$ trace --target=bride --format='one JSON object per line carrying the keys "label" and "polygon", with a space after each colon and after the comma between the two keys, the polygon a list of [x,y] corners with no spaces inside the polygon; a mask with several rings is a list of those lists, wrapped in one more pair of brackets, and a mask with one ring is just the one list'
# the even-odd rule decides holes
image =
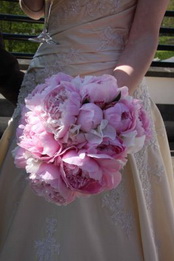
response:
{"label": "bride", "polygon": [[[0,260],[5,261],[59,261],[116,261],[144,261],[174,261],[174,184],[170,152],[163,122],[159,113],[149,94],[147,86],[143,78],[153,58],[158,42],[158,35],[161,22],[169,0],[62,0],[55,0],[52,7],[49,23],[49,32],[53,39],[58,45],[42,43],[35,55],[24,78],[18,99],[18,105],[11,121],[1,140],[0,151]],[[11,152],[16,145],[15,131],[19,122],[21,105],[28,93],[32,91],[37,84],[43,82],[45,78],[60,71],[75,76],[111,74],[115,76],[120,87],[126,85],[129,89],[129,93],[135,97],[142,100],[151,120],[152,128],[152,139],[146,143],[140,152],[130,155],[122,174],[122,182],[116,189],[86,198],[79,198],[67,206],[57,206],[34,194],[27,182],[25,171],[15,167]],[[44,0],[20,0],[20,4],[25,13],[32,18],[37,19],[44,15]]]}

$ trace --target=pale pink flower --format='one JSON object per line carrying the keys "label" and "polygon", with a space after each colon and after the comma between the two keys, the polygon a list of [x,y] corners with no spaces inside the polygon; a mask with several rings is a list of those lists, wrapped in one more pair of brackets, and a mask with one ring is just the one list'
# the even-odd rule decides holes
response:
{"label": "pale pink flower", "polygon": [[136,108],[132,102],[128,100],[121,100],[112,107],[109,108],[104,111],[104,118],[108,121],[111,126],[113,126],[118,134],[125,132],[131,131],[135,129],[136,125],[137,113]]}
{"label": "pale pink flower", "polygon": [[145,139],[145,135],[141,136],[138,137],[137,135],[137,131],[135,130],[131,132],[128,132],[122,133],[121,137],[124,145],[125,147],[126,145],[127,151],[128,154],[132,153],[136,153],[137,152],[143,147]]}
{"label": "pale pink flower", "polygon": [[62,166],[61,170],[62,174],[62,177],[68,188],[72,190],[87,194],[95,194],[101,192],[102,188],[102,171],[99,166],[95,161],[88,157],[83,153],[78,153],[74,150],[70,150],[72,151],[69,151],[63,155],[62,160]]}
{"label": "pale pink flower", "polygon": [[48,164],[42,163],[39,168],[35,173],[30,174],[29,178],[31,183],[31,186],[36,193],[40,196],[44,197],[46,200],[54,203],[58,205],[66,205],[73,201],[76,197],[76,193],[67,188],[67,187],[61,177],[59,167],[51,164]]}
{"label": "pale pink flower", "polygon": [[26,118],[26,125],[19,125],[18,129],[22,129],[21,135],[18,139],[18,146],[19,146],[32,154],[35,158],[44,160],[45,161],[51,160],[55,155],[61,151],[62,147],[59,141],[55,140],[53,134],[46,131],[44,126],[43,126],[41,121],[39,121],[39,119],[34,113],[30,112],[28,112],[28,114]]}
{"label": "pale pink flower", "polygon": [[77,124],[79,124],[82,131],[87,132],[91,130],[91,129],[95,129],[101,122],[103,118],[103,113],[101,109],[96,105],[93,103],[86,103],[81,106],[79,114],[77,118]]}
{"label": "pale pink flower", "polygon": [[32,99],[33,99],[34,96],[38,94],[38,95],[42,95],[42,93],[46,90],[44,89],[49,88],[51,89],[57,87],[62,82],[71,82],[73,78],[72,76],[65,74],[61,72],[60,72],[57,74],[53,75],[45,80],[45,82],[41,84],[38,84],[32,92],[27,96],[27,100]]}
{"label": "pale pink flower", "polygon": [[96,148],[97,153],[99,154],[103,154],[111,156],[112,158],[120,160],[124,162],[125,159],[127,155],[127,149],[125,145],[121,139],[116,138],[115,140],[108,139],[104,139],[102,143],[98,146]]}
{"label": "pale pink flower", "polygon": [[16,167],[20,168],[24,168],[26,167],[26,163],[28,156],[27,158],[27,154],[26,150],[18,146],[12,151],[12,154],[14,158],[14,165],[15,163]]}
{"label": "pale pink flower", "polygon": [[59,85],[64,82],[72,82],[73,78],[73,77],[64,73],[60,72],[56,74],[51,76],[51,77],[46,79],[45,81],[46,85],[50,87],[51,88],[53,88]]}
{"label": "pale pink flower", "polygon": [[88,156],[84,151],[77,153],[74,149],[64,154],[62,160],[63,162],[61,172],[62,170],[62,176],[67,186],[72,190],[78,191],[83,194],[96,194],[106,189],[110,189],[119,183],[121,179],[119,171],[121,164],[115,161],[115,163],[112,162],[111,158],[106,155],[99,155],[91,154]]}
{"label": "pale pink flower", "polygon": [[34,111],[37,116],[38,116],[40,121],[44,124],[48,131],[54,134],[56,139],[65,137],[68,130],[71,125],[74,124],[77,114],[78,116],[80,105],[81,99],[79,89],[69,81],[73,78],[64,74],[59,73],[58,75],[53,76],[49,79],[43,84],[38,85],[34,91],[25,99],[26,106],[29,110]]}
{"label": "pale pink flower", "polygon": [[147,139],[151,137],[151,129],[150,122],[147,112],[141,107],[139,111],[136,127],[137,135],[139,137],[143,135],[145,135]]}
{"label": "pale pink flower", "polygon": [[54,134],[56,139],[59,138],[59,139],[64,137],[69,129],[71,125],[75,123],[76,117],[79,114],[80,104],[81,99],[79,94],[78,91],[74,91],[73,86],[67,86],[64,84],[65,85],[61,85],[48,93],[45,97],[44,100],[44,110],[46,113],[46,125],[48,129],[48,131],[52,131]]}
{"label": "pale pink flower", "polygon": [[86,76],[84,79],[83,85],[81,89],[80,89],[83,101],[85,99],[86,99],[92,102],[103,105],[104,103],[108,103],[113,101],[116,98],[120,91],[119,91],[116,78],[110,75],[106,75],[108,74],[98,77],[94,76]]}
{"label": "pale pink flower", "polygon": [[77,149],[81,149],[82,147],[86,146],[87,142],[87,140],[85,136],[85,133],[80,130],[80,125],[72,125],[70,129],[69,130],[68,134],[68,138],[66,142],[64,143],[64,147],[67,148],[76,147]]}
{"label": "pale pink flower", "polygon": [[[123,163],[118,160],[112,159],[106,159],[104,158],[100,160],[100,157],[98,161],[96,158],[96,160],[102,169],[103,171],[103,191],[108,190],[110,190],[117,187],[120,183],[122,178],[121,175],[120,170],[125,164],[123,166]],[[125,162],[126,163],[126,159]]]}
{"label": "pale pink flower", "polygon": [[89,146],[93,145],[97,146],[103,142],[103,139],[107,138],[113,140],[116,138],[116,132],[114,128],[110,125],[109,125],[107,120],[102,120],[99,126],[94,130],[92,130],[85,134],[85,136],[89,144]]}

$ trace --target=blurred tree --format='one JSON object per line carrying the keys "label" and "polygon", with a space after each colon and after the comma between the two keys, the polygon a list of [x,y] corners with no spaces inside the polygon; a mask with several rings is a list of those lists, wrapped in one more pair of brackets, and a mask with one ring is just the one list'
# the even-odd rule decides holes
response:
{"label": "blurred tree", "polygon": [[[42,29],[42,24],[34,24],[23,22],[0,21],[0,31],[6,33],[26,34],[31,35],[35,35],[39,34]],[[9,52],[24,52],[33,53],[37,50],[38,44],[27,41],[26,41],[5,40],[5,44],[6,48]],[[3,14],[8,14],[25,15],[21,9],[20,10],[19,3],[16,1],[11,2],[7,1],[3,1],[1,0],[0,9],[0,13]]]}
{"label": "blurred tree", "polygon": [[[174,45],[174,36],[168,35],[160,35],[159,39],[159,43],[166,45],[164,44]],[[167,59],[174,56],[174,51],[157,51],[155,57],[160,59],[161,60]],[[174,28],[174,17],[164,17],[163,21],[162,22],[162,27]],[[173,10],[174,12],[174,0],[170,0],[170,2],[168,6],[167,10]]]}

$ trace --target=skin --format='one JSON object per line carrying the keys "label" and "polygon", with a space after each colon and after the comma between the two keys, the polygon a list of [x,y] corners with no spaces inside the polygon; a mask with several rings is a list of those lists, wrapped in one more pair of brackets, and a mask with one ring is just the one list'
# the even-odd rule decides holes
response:
{"label": "skin", "polygon": [[[158,44],[158,40],[160,25],[167,7],[169,0],[138,0],[137,6],[135,14],[134,19],[126,46],[120,57],[116,67],[114,70],[114,76],[116,77],[119,86],[128,86],[130,94],[134,92],[140,82],[147,71],[150,65],[155,53]],[[33,10],[39,10],[44,5],[43,0],[20,0],[21,4],[25,1],[25,4]],[[29,11],[31,12],[26,14],[30,15],[29,16],[35,19],[38,19],[44,14]]]}
{"label": "skin", "polygon": [[44,0],[19,0],[19,3],[22,9],[24,9],[26,14],[32,18],[36,20],[37,20],[43,16],[44,16]]}

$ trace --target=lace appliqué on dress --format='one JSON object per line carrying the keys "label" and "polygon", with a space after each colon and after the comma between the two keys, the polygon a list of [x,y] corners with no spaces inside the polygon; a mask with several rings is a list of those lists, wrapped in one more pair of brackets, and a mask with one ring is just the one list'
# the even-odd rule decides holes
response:
{"label": "lace appliqu\u00e9 on dress", "polygon": [[[145,79],[144,79],[139,88],[135,91],[134,96],[135,97],[142,100],[144,107],[148,113],[149,117],[150,117],[151,127],[151,138],[147,142],[142,149],[142,150],[137,153],[133,154],[136,162],[140,177],[143,191],[146,202],[147,209],[151,210],[150,209],[152,202],[153,193],[152,184],[152,179],[156,183],[160,182],[163,177],[164,177],[165,173],[164,167],[162,163],[159,159],[160,159],[160,150],[157,138],[157,135],[154,124],[151,109],[151,103],[149,94]],[[153,154],[153,162],[151,159],[151,154]],[[156,157],[157,160],[155,160],[155,155]]]}
{"label": "lace appliqu\u00e9 on dress", "polygon": [[[155,129],[152,118],[151,109],[151,103],[146,83],[143,81],[139,88],[134,94],[134,98],[135,97],[142,100],[144,107],[147,111],[151,119],[152,137],[139,152],[134,154],[133,156],[135,160],[138,171],[142,189],[144,197],[146,204],[146,208],[151,212],[152,201],[153,193],[153,189],[152,184],[157,184],[161,181],[165,174],[163,163],[159,161],[160,157],[160,152]],[[130,236],[133,230],[134,218],[131,208],[128,204],[129,194],[129,188],[130,184],[126,183],[126,174],[123,174],[123,179],[120,185],[115,189],[106,193],[102,199],[102,206],[107,208],[110,214],[111,219],[114,224],[120,226],[124,232],[126,236]],[[153,160],[151,160],[151,155],[148,153],[153,153]],[[157,159],[155,161],[155,154]]]}
{"label": "lace appliqu\u00e9 on dress", "polygon": [[101,51],[106,49],[107,46],[114,46],[115,51],[119,51],[123,50],[125,41],[123,38],[124,36],[122,34],[118,33],[116,29],[113,27],[109,26],[105,28],[104,28],[100,34],[99,35],[99,48],[98,46],[97,51]]}
{"label": "lace appliqu\u00e9 on dress", "polygon": [[[24,103],[24,99],[32,90],[34,85],[35,86],[36,84],[35,79],[35,75],[33,73],[29,73],[29,72],[24,76],[24,80],[22,85],[20,89],[18,99],[17,106],[14,111],[13,118],[17,117],[18,116],[19,116],[22,106]],[[25,85],[24,83],[25,81]]]}
{"label": "lace appliqu\u00e9 on dress", "polygon": [[79,14],[83,15],[83,19],[86,20],[91,20],[88,18],[92,18],[91,19],[94,17],[96,18],[105,15],[111,15],[117,12],[118,8],[119,8],[120,0],[109,0],[105,1],[95,0],[91,1],[87,0],[75,0],[67,1],[66,0],[56,3],[56,5],[60,5],[59,6],[57,10],[59,11],[58,14],[54,14],[54,11],[53,14],[50,20],[50,27],[54,29],[54,26],[56,29],[57,25],[60,25],[65,24],[69,21],[69,17],[71,20],[76,19],[76,18]]}
{"label": "lace appliqu\u00e9 on dress", "polygon": [[[42,66],[41,68],[37,68],[33,67],[33,60],[31,63],[25,76],[19,93],[17,106],[14,112],[13,117],[14,118],[18,116],[19,116],[23,103],[24,105],[24,100],[32,91],[36,86],[37,85],[44,82],[46,78],[47,78],[59,72],[63,72],[65,71],[65,67],[72,63],[72,62],[80,59],[81,61],[82,57],[78,50],[73,48],[71,48],[66,52],[68,53],[64,53],[54,54],[54,64],[53,61],[49,62],[49,58],[42,61]],[[36,60],[39,58],[35,57],[34,59]]]}
{"label": "lace appliqu\u00e9 on dress", "polygon": [[85,3],[86,8],[86,12],[85,13],[92,17],[97,15],[98,14],[102,15],[105,14],[107,13],[105,12],[110,12],[110,15],[116,12],[119,6],[120,0],[109,0],[105,2],[101,1],[87,1],[86,5]]}
{"label": "lace appliqu\u00e9 on dress", "polygon": [[134,223],[135,222],[133,212],[132,214],[132,209],[128,207],[127,201],[129,196],[128,195],[129,188],[125,178],[123,177],[122,181],[118,187],[104,194],[102,198],[102,206],[103,208],[107,208],[109,210],[112,223],[122,229],[125,234],[126,237],[129,238],[133,229]]}
{"label": "lace appliqu\u00e9 on dress", "polygon": [[53,218],[47,218],[46,221],[45,236],[44,238],[40,240],[36,240],[34,243],[34,248],[35,246],[37,259],[39,261],[49,261],[53,260],[53,255],[54,255],[58,256],[60,253],[60,246],[57,242],[54,236],[54,235],[56,231],[57,220]]}

